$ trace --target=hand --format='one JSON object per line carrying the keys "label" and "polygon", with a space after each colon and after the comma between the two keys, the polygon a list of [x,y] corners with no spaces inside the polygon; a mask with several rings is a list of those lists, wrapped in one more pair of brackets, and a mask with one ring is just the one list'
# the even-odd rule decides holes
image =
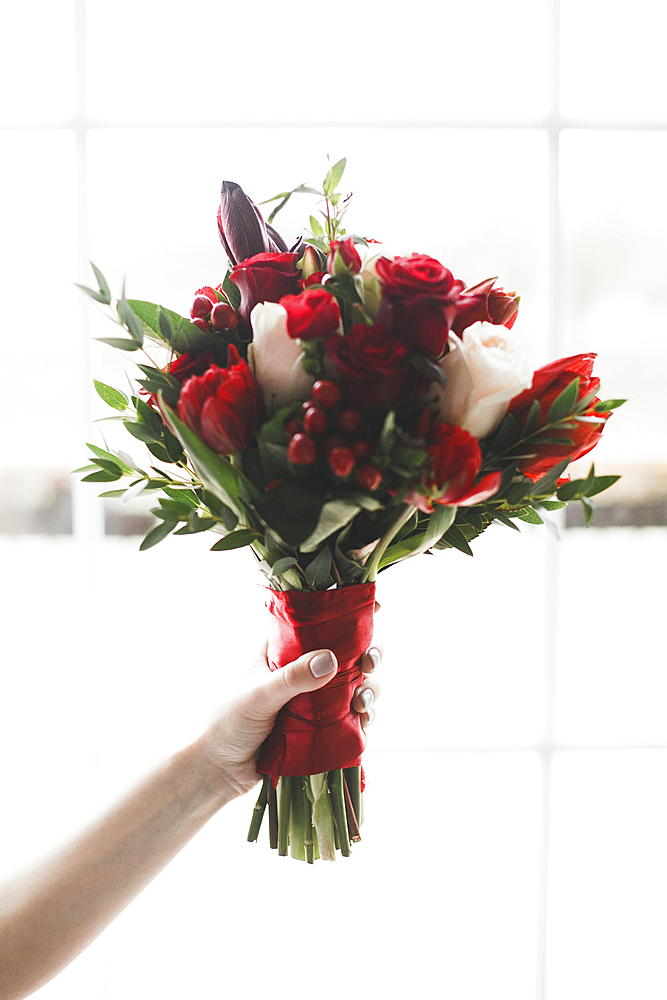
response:
{"label": "hand", "polygon": [[[296,695],[324,687],[336,675],[337,665],[334,654],[329,650],[316,650],[305,654],[276,672],[269,671],[265,651],[258,659],[247,689],[223,706],[215,720],[195,742],[194,748],[208,780],[214,781],[218,778],[230,787],[235,795],[243,794],[252,788],[260,778],[255,769],[255,758],[260,746],[271,731],[278,711]],[[376,644],[362,655],[360,665],[365,681],[356,689],[351,707],[361,715],[361,724],[365,728],[372,722],[373,716],[371,706],[380,693],[379,684],[372,674],[382,658],[381,650]]]}

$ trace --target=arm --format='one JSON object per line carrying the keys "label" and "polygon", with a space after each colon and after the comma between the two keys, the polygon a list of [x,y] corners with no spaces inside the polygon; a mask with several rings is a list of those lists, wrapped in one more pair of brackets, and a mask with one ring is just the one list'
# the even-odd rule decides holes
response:
{"label": "arm", "polygon": [[[0,889],[0,1000],[21,1000],[43,985],[73,960],[163,868],[223,805],[249,790],[258,781],[254,761],[257,750],[269,732],[279,708],[298,693],[322,687],[335,676],[336,661],[328,651],[307,654],[279,672],[269,675],[265,664],[257,682],[220,711],[215,721],[192,743],[160,763],[103,816],[45,860],[21,872]],[[363,671],[372,670],[380,656],[373,651],[363,657]],[[353,703],[357,710],[364,713],[369,706],[357,694]],[[377,695],[377,685],[370,679],[362,687]]]}

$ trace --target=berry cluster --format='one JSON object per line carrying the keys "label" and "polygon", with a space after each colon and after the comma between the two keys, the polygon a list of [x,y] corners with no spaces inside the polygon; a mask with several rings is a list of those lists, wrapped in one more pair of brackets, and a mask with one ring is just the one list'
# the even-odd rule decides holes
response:
{"label": "berry cluster", "polygon": [[313,384],[311,398],[302,404],[302,418],[292,418],[285,426],[285,431],[290,437],[287,453],[288,460],[295,465],[312,465],[318,456],[318,438],[330,469],[336,477],[345,478],[355,472],[356,479],[361,486],[370,491],[377,490],[382,480],[382,471],[369,461],[372,449],[370,444],[360,436],[363,429],[363,418],[360,411],[348,408],[340,409],[341,395],[339,387],[332,381],[320,380]]}
{"label": "berry cluster", "polygon": [[209,286],[205,286],[197,291],[191,309],[191,317],[193,325],[206,332],[216,331],[220,332],[233,329],[238,325],[238,317],[236,313],[228,303],[222,300],[222,292]]}

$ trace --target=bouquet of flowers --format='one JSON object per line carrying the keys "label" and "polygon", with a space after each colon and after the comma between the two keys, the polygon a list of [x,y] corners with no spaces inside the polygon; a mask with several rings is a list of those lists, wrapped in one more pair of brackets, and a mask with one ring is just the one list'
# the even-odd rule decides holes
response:
{"label": "bouquet of flowers", "polygon": [[[592,353],[563,358],[531,373],[512,331],[520,300],[490,279],[469,287],[428,255],[387,256],[376,241],[346,233],[342,222],[350,199],[338,191],[345,165],[343,159],[329,169],[321,187],[304,185],[280,194],[268,221],[236,183],[224,182],[217,225],[229,265],[222,283],[197,289],[188,319],[153,303],[121,297],[113,303],[106,280],[93,264],[99,288],[83,290],[109,308],[125,334],[104,341],[122,351],[143,353],[132,397],[96,380],[97,391],[151,456],[147,470],[126,453],[92,445],[84,482],[130,481],[128,487],[101,494],[127,499],[146,492],[157,494],[156,523],[140,544],[145,550],[169,536],[211,531],[217,536],[212,552],[248,546],[266,578],[270,668],[276,670],[311,648],[332,648],[338,658],[339,672],[326,688],[295,698],[283,709],[258,758],[258,773],[265,775],[248,837],[254,841],[268,810],[270,846],[307,862],[349,854],[362,820],[364,735],[350,702],[360,678],[359,658],[371,642],[376,575],[418,553],[454,548],[471,555],[470,543],[493,523],[517,530],[517,520],[539,525],[570,500],[580,500],[589,523],[592,498],[619,478],[594,474],[571,482],[565,467],[594,448],[613,409],[623,400],[599,400]],[[320,199],[307,231],[290,250],[271,225],[276,214],[296,192]],[[163,349],[159,360],[145,348]]]}

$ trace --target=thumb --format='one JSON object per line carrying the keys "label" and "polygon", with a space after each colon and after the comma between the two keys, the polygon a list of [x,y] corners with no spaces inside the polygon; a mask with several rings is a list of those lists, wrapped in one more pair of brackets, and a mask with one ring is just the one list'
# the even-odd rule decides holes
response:
{"label": "thumb", "polygon": [[255,692],[256,705],[258,710],[266,713],[266,717],[272,717],[290,700],[298,694],[316,690],[326,685],[336,674],[338,667],[335,655],[329,650],[324,649],[306,653],[291,663],[271,673]]}

